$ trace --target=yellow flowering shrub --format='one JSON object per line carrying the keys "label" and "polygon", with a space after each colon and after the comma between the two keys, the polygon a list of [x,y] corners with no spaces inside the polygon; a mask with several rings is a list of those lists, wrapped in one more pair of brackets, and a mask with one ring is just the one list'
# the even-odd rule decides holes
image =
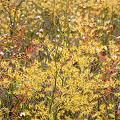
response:
{"label": "yellow flowering shrub", "polygon": [[4,1],[2,0],[0,6],[2,5],[2,13],[0,16],[1,26],[0,35],[0,39],[3,43],[0,49],[0,72],[1,76],[0,81],[0,99],[1,103],[0,109],[2,112],[0,116],[3,119],[33,119],[52,120],[87,119],[91,120],[96,119],[119,119],[119,102],[120,96],[119,86],[120,72],[119,68],[120,62],[119,58],[120,48],[118,28],[119,8],[119,3],[117,0],[111,1],[97,0],[99,1],[90,0],[92,1],[76,0],[77,1],[69,0],[70,1],[52,0],[47,1],[45,0],[23,1],[14,4],[14,1]]}

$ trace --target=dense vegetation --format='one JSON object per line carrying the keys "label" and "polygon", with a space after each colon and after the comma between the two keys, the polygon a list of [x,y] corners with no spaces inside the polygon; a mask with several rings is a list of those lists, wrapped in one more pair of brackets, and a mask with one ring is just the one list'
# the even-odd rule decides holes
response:
{"label": "dense vegetation", "polygon": [[120,31],[120,0],[31,0],[1,0],[0,3],[0,119],[5,120],[79,120],[120,120]]}

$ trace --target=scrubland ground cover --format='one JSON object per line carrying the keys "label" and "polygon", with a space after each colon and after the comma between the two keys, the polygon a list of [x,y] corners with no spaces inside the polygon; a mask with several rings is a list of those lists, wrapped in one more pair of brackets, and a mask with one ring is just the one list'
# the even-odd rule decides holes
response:
{"label": "scrubland ground cover", "polygon": [[0,3],[0,119],[3,120],[120,120],[120,47],[120,0],[16,0],[18,1],[10,0],[1,0]]}

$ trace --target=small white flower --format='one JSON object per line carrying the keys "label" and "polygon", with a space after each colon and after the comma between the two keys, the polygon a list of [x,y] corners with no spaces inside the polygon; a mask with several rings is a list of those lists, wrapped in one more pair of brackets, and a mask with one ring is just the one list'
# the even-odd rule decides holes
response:
{"label": "small white flower", "polygon": [[21,15],[21,17],[24,17],[24,15]]}
{"label": "small white flower", "polygon": [[82,7],[85,8],[85,6]]}
{"label": "small white flower", "polygon": [[69,18],[68,22],[72,21],[70,20]]}
{"label": "small white flower", "polygon": [[58,37],[60,37],[60,35],[55,36]]}
{"label": "small white flower", "polygon": [[39,32],[43,32],[43,29],[40,29]]}
{"label": "small white flower", "polygon": [[59,50],[61,51],[62,49],[60,46]]}
{"label": "small white flower", "polygon": [[57,31],[60,31],[58,28]]}
{"label": "small white flower", "polygon": [[42,17],[40,16],[35,17],[38,18],[38,19]]}
{"label": "small white flower", "polygon": [[85,39],[85,36],[81,37],[84,39]]}
{"label": "small white flower", "polygon": [[55,42],[55,39],[53,39],[53,42]]}
{"label": "small white flower", "polygon": [[99,52],[100,52],[100,49],[97,48],[96,51]]}
{"label": "small white flower", "polygon": [[21,115],[19,116],[25,116],[25,113],[23,112],[19,114]]}
{"label": "small white flower", "polygon": [[3,55],[5,54],[1,51],[0,54]]}
{"label": "small white flower", "polygon": [[36,35],[40,34],[38,33],[37,31]]}
{"label": "small white flower", "polygon": [[106,50],[107,50],[107,47],[106,46],[102,47]]}
{"label": "small white flower", "polygon": [[120,37],[119,35],[117,38],[118,40]]}

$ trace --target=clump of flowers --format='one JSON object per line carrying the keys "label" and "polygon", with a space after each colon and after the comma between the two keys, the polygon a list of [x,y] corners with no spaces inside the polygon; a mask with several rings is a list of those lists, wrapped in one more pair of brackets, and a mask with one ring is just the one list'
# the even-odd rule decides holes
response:
{"label": "clump of flowers", "polygon": [[[1,112],[0,117],[3,119],[45,119],[53,120],[62,119],[110,119],[119,119],[119,86],[120,72],[119,68],[120,60],[119,53],[120,51],[119,46],[118,27],[116,26],[118,17],[117,8],[118,8],[117,1],[108,3],[104,1],[78,1],[80,0],[72,1],[63,1],[62,4],[59,0],[49,1],[26,1],[22,0],[19,4],[8,1],[2,1],[0,5],[2,5],[4,14],[0,16],[1,23],[0,40],[3,39],[0,50],[0,71],[1,75],[0,82],[0,104]],[[10,22],[10,26],[5,24],[5,22]],[[116,5],[116,8],[109,5]],[[8,17],[5,16],[7,12]],[[4,34],[9,32],[11,34]]]}

